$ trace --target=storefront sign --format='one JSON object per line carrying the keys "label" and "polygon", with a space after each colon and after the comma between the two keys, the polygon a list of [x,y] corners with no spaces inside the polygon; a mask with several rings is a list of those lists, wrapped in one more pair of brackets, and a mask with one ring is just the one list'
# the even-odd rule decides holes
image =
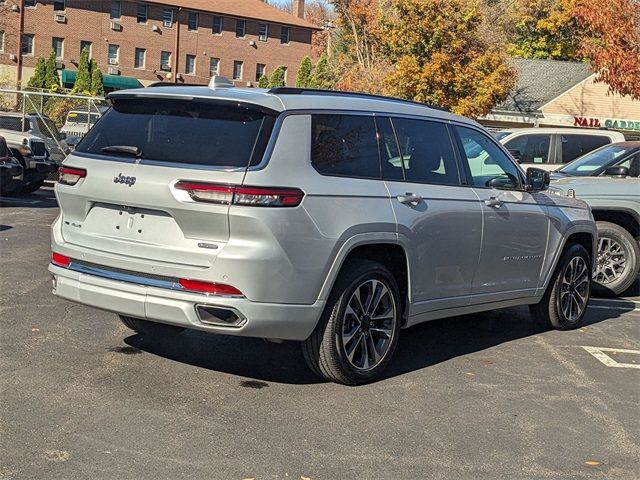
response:
{"label": "storefront sign", "polygon": [[612,119],[603,119],[591,117],[580,117],[574,116],[574,126],[582,127],[597,128],[603,127],[607,128],[625,130],[633,130],[640,131],[640,121]]}

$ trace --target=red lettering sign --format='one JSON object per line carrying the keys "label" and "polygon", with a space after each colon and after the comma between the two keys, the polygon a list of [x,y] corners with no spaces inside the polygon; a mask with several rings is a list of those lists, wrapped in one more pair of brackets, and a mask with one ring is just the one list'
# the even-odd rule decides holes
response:
{"label": "red lettering sign", "polygon": [[585,127],[596,128],[600,128],[601,126],[600,120],[598,118],[578,117],[574,117],[574,126]]}

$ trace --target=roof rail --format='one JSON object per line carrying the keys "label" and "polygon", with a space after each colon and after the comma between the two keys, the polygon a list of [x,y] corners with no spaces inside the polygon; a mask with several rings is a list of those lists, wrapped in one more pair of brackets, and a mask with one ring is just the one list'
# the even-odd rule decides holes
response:
{"label": "roof rail", "polygon": [[291,95],[316,95],[339,96],[368,99],[373,99],[396,102],[421,106],[448,112],[449,110],[442,107],[420,102],[394,97],[372,94],[356,92],[331,90],[307,88],[287,87],[275,87],[268,90],[268,93],[274,94]]}

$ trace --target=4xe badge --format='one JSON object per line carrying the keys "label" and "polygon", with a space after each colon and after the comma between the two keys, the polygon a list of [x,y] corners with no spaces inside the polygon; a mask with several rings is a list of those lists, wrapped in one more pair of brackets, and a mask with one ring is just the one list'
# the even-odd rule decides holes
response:
{"label": "4xe badge", "polygon": [[136,177],[132,176],[125,176],[121,173],[115,177],[114,178],[114,183],[119,184],[125,184],[131,187],[132,186],[136,183]]}

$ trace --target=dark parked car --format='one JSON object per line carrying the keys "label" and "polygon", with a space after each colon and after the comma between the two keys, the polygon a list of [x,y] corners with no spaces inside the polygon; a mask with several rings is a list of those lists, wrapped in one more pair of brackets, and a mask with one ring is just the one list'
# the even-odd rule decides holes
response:
{"label": "dark parked car", "polygon": [[[552,178],[560,178],[570,176],[619,176],[638,177],[640,173],[640,141],[626,141],[607,145],[586,154],[580,157],[552,173]],[[626,168],[626,171],[621,169]]]}
{"label": "dark parked car", "polygon": [[22,181],[23,169],[19,162],[13,157],[4,137],[0,136],[0,195],[9,195],[21,189],[22,185]]}

